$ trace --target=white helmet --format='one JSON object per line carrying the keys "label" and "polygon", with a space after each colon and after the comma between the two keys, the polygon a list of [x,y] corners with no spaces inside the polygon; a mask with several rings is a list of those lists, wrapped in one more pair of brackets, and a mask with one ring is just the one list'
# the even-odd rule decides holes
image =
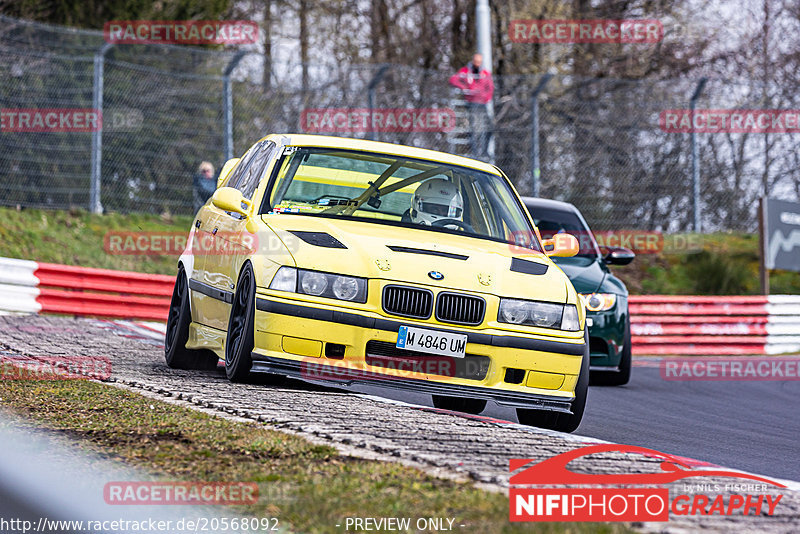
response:
{"label": "white helmet", "polygon": [[410,215],[412,222],[425,225],[430,225],[438,219],[455,219],[461,221],[463,214],[463,198],[456,185],[449,181],[441,178],[435,178],[422,183],[416,190],[412,200]]}

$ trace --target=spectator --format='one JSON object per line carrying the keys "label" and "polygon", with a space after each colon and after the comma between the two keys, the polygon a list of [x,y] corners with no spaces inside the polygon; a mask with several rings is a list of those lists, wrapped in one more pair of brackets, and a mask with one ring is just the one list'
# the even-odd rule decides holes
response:
{"label": "spectator", "polygon": [[193,180],[194,202],[195,212],[199,210],[213,194],[216,188],[216,181],[214,175],[214,167],[210,162],[204,161],[199,165],[197,173],[194,176]]}
{"label": "spectator", "polygon": [[488,158],[488,145],[490,129],[487,105],[492,99],[494,87],[491,73],[482,68],[482,54],[475,54],[470,62],[449,79],[450,84],[461,90],[468,107],[471,136],[471,146],[472,156],[476,158]]}

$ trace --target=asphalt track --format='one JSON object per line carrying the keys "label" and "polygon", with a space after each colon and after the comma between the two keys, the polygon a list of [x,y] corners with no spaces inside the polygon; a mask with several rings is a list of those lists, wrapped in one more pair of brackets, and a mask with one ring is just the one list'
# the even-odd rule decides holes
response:
{"label": "asphalt track", "polygon": [[660,451],[703,460],[769,476],[798,481],[800,476],[800,381],[667,381],[662,379],[658,368],[638,366],[632,369],[632,380],[627,386],[618,388],[590,387],[588,413],[577,433],[609,441],[649,447]]}
{"label": "asphalt track", "polygon": [[[788,489],[765,488],[765,492],[783,496],[779,507],[773,516],[757,515],[671,515],[669,523],[637,524],[637,528],[652,532],[797,532],[800,519],[800,486],[798,472],[798,453],[793,441],[798,435],[798,382],[663,382],[657,367],[642,367],[654,360],[637,360],[630,385],[619,388],[591,388],[585,421],[573,436],[509,423],[515,421],[514,412],[490,405],[479,418],[406,404],[430,405],[430,396],[404,394],[375,386],[363,387],[355,394],[293,381],[272,381],[263,377],[246,384],[231,384],[220,367],[212,371],[183,371],[170,369],[164,364],[162,334],[111,321],[81,320],[33,315],[27,317],[0,317],[0,358],[17,363],[44,361],[53,357],[105,358],[113,371],[109,382],[191,408],[258,423],[337,447],[347,454],[406,462],[437,475],[471,479],[497,491],[508,487],[510,459],[523,457],[533,463],[604,440],[642,446],[689,458],[684,463],[699,468],[690,477],[666,484],[672,497],[697,491],[686,485],[697,481],[719,484],[720,499],[742,490],[725,485],[733,479],[704,475],[702,469],[714,469],[714,464],[783,480]],[[577,473],[625,475],[662,472],[661,460],[646,455],[609,452],[573,460],[569,469]],[[403,402],[378,400],[390,397]]]}
{"label": "asphalt track", "polygon": [[[591,387],[584,419],[576,434],[616,443],[642,446],[677,455],[778,478],[800,481],[800,381],[667,381],[661,378],[657,358],[639,358],[634,364],[631,381],[624,387]],[[376,387],[360,387],[359,391],[431,407],[430,396],[403,393]],[[490,403],[481,415],[516,421],[514,410]]]}

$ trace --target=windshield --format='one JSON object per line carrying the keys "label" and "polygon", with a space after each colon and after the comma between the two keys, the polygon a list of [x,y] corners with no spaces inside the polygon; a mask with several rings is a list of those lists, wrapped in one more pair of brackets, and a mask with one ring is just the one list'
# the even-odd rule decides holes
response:
{"label": "windshield", "polygon": [[329,217],[336,217],[450,233],[462,234],[513,244],[542,252],[530,223],[505,179],[499,176],[471,169],[435,162],[410,159],[390,155],[321,148],[299,148],[281,159],[276,177],[269,193],[269,204],[261,211]]}
{"label": "windshield", "polygon": [[[579,240],[579,256],[590,258],[596,258],[600,253],[593,234],[581,219],[572,211],[553,209],[529,205],[528,209],[543,239],[551,239],[556,233],[570,233]],[[557,261],[562,258],[552,258]]]}

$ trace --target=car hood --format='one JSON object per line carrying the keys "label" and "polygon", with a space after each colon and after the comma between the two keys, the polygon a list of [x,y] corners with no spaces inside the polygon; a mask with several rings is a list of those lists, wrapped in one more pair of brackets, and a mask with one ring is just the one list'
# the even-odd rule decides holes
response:
{"label": "car hood", "polygon": [[[566,303],[568,282],[564,274],[542,255],[506,244],[483,239],[369,222],[286,214],[270,214],[262,216],[262,220],[277,234],[289,250],[299,268],[310,269],[399,282],[407,282],[440,288],[456,289],[512,297]],[[543,275],[511,271],[512,257],[534,263],[523,263],[526,270],[542,271]],[[439,282],[428,275],[432,272],[440,273],[444,276]],[[329,235],[342,245],[337,245],[321,233]],[[307,241],[328,244],[324,246],[312,244]]]}

